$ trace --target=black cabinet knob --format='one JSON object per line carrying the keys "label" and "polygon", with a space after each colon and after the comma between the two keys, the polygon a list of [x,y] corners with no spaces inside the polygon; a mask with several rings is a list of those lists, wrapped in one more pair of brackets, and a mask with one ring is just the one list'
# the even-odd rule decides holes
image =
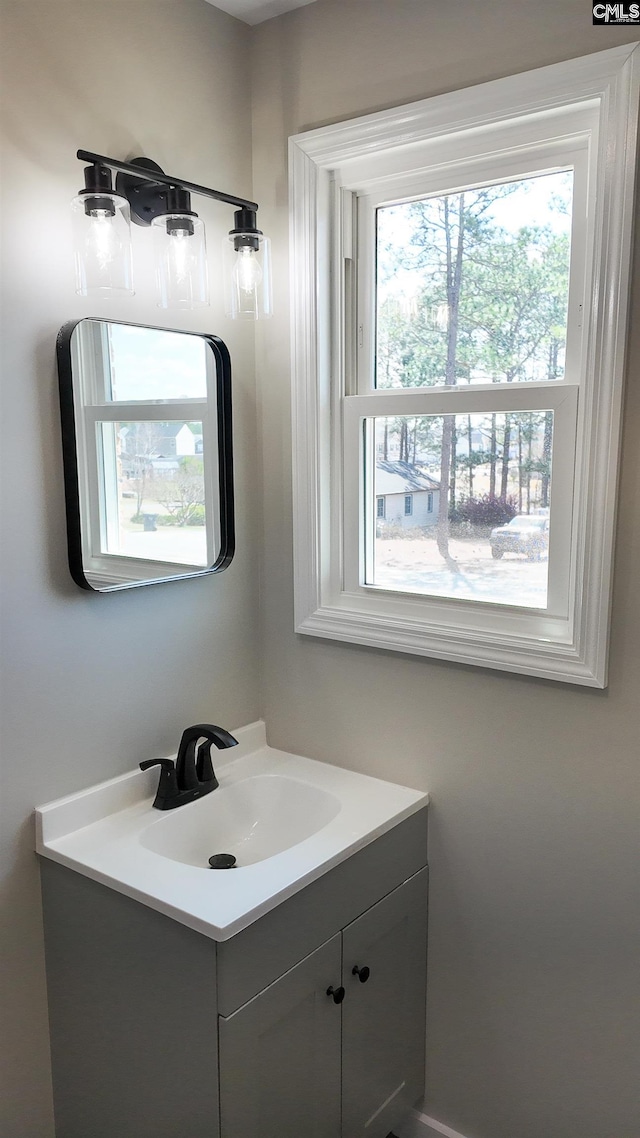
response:
{"label": "black cabinet knob", "polygon": [[332,986],[327,989],[326,993],[328,996],[332,996],[334,1003],[339,1004],[344,1000],[345,994],[345,989],[341,986],[336,989]]}
{"label": "black cabinet knob", "polygon": [[355,965],[352,970],[352,975],[356,976],[357,975],[361,983],[366,983],[369,978],[370,974],[370,970],[368,966],[361,968]]}

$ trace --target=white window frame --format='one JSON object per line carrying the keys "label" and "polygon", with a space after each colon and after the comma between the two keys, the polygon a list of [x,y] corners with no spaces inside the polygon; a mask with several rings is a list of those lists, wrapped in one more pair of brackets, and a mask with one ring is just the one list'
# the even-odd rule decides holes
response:
{"label": "white window frame", "polygon": [[[302,134],[290,139],[295,627],[301,633],[599,687],[606,687],[609,616],[632,230],[638,108],[638,44],[633,44]],[[441,193],[467,186],[471,166],[477,184],[517,175],[518,151],[527,155],[527,170],[565,169],[568,146],[581,151],[588,163],[588,224],[584,233],[586,295],[569,301],[584,304],[584,321],[569,321],[569,335],[580,335],[580,374],[559,382],[512,384],[503,409],[554,409],[554,422],[567,439],[577,430],[578,444],[575,472],[557,478],[558,462],[572,462],[555,451],[550,546],[565,568],[553,578],[564,583],[545,611],[394,593],[363,583],[364,531],[363,496],[370,493],[363,461],[363,416],[424,413],[424,390],[364,391],[357,386],[358,358],[373,342],[361,311],[371,311],[371,300],[357,290],[354,257],[359,251],[353,196],[394,199],[394,189],[414,170],[418,197],[428,169],[432,187],[442,177]],[[455,411],[458,389],[430,389],[431,414]],[[496,409],[497,386],[471,388],[479,410]],[[360,240],[360,253],[374,245]]]}

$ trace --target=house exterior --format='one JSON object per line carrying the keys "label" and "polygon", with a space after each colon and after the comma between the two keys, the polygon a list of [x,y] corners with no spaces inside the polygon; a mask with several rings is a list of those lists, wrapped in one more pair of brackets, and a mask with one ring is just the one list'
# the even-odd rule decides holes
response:
{"label": "house exterior", "polygon": [[186,423],[166,423],[160,425],[160,436],[157,443],[158,451],[158,457],[191,456],[196,453],[195,438],[194,434]]}
{"label": "house exterior", "polygon": [[180,460],[185,457],[203,455],[202,435],[195,435],[187,423],[182,422],[146,423],[121,427],[120,434],[122,444],[121,463],[124,476],[130,478],[139,477],[142,467],[146,467],[153,470],[155,474],[172,477],[179,468]]}
{"label": "house exterior", "polygon": [[201,435],[197,436],[185,422],[164,422],[166,423],[150,424],[146,423],[132,427],[124,426],[120,432],[125,452],[130,455],[138,457],[144,455],[150,459],[193,456],[197,450],[197,441],[202,439]]}
{"label": "house exterior", "polygon": [[436,526],[439,510],[440,484],[411,464],[399,461],[377,460],[376,465],[375,487],[376,503],[376,521],[409,529]]}

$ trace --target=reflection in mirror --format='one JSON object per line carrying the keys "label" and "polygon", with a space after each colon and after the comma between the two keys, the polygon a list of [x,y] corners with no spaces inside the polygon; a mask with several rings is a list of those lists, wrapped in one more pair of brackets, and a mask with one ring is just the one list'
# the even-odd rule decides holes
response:
{"label": "reflection in mirror", "polygon": [[225,569],[234,552],[231,435],[230,359],[225,344],[216,337],[89,319],[64,326],[58,338],[58,348],[70,568],[73,578],[83,588],[108,591]]}

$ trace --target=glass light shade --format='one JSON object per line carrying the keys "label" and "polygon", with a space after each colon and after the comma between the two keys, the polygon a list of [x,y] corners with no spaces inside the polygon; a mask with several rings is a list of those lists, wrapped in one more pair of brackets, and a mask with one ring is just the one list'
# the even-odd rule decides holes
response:
{"label": "glass light shade", "polygon": [[107,297],[113,295],[134,294],[133,283],[129,203],[123,196],[102,191],[95,194],[80,194],[72,200],[72,218],[75,246],[76,278],[76,292],[81,295]]}
{"label": "glass light shade", "polygon": [[195,215],[163,214],[153,218],[152,225],[154,238],[159,308],[195,309],[209,304],[208,277],[204,223]]}
{"label": "glass light shade", "polygon": [[231,234],[223,242],[223,251],[225,286],[225,310],[227,315],[234,319],[259,320],[272,316],[271,261],[270,239],[261,235],[256,238],[258,245],[257,250],[248,245],[235,249],[236,235]]}

